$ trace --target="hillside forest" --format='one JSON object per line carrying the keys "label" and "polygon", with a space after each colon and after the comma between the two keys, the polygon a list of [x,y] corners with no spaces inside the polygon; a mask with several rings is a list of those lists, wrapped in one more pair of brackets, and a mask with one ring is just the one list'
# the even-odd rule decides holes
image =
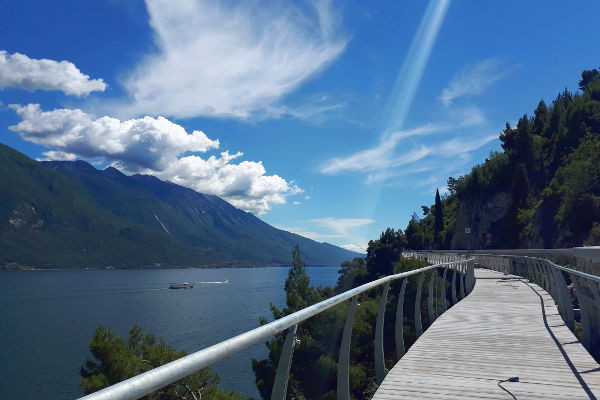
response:
{"label": "hillside forest", "polygon": [[549,105],[542,99],[531,115],[524,114],[513,128],[508,122],[499,137],[503,151],[491,152],[484,162],[474,167],[464,176],[447,178],[448,194],[442,199],[438,191],[433,206],[422,206],[423,217],[414,214],[405,231],[408,249],[553,248],[600,245],[600,70],[594,69],[582,72],[577,94],[564,89]]}

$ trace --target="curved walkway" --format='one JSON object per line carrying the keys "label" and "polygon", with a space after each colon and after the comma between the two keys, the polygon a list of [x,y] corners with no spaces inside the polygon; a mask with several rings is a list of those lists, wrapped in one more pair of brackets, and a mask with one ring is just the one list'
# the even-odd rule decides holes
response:
{"label": "curved walkway", "polygon": [[[372,399],[378,400],[407,399],[595,399],[600,395],[600,367],[577,340],[564,324],[551,297],[542,289],[523,278],[505,275],[486,269],[477,269],[475,273],[477,280],[475,288],[470,295],[439,317],[390,371]],[[511,377],[519,377],[519,382],[500,383],[507,391],[503,390],[497,383]]]}

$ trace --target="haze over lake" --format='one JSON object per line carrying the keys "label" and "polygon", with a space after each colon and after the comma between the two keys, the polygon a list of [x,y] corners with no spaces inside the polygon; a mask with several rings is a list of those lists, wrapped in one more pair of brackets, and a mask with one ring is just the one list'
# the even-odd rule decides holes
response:
{"label": "haze over lake", "polygon": [[[0,276],[0,342],[4,344],[0,348],[0,398],[13,400],[28,399],[75,399],[83,394],[79,386],[79,368],[90,355],[87,346],[97,324],[101,324],[125,336],[133,323],[146,330],[164,338],[167,343],[191,353],[258,326],[259,316],[271,317],[269,308],[270,302],[279,307],[285,304],[284,284],[288,268],[257,268],[250,269],[91,270],[31,271],[1,271]],[[221,387],[228,390],[236,390],[247,396],[258,397],[251,365],[251,358],[264,358],[267,353],[265,346],[261,343],[227,360],[222,361],[213,368],[221,375]],[[337,268],[318,268],[308,267],[312,285],[333,285],[337,279]],[[181,281],[197,282],[192,290],[168,290],[168,284]],[[198,283],[221,281],[229,278],[230,284]]]}

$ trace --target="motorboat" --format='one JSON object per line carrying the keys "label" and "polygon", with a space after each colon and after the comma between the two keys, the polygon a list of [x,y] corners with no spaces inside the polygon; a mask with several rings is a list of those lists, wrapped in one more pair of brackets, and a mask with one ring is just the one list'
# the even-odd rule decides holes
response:
{"label": "motorboat", "polygon": [[169,289],[189,289],[193,288],[194,285],[191,283],[187,282],[183,282],[181,283],[171,284],[169,287]]}

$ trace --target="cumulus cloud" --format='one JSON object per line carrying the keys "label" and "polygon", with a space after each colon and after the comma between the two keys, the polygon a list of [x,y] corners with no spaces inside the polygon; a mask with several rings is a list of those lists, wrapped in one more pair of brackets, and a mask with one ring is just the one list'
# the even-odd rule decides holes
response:
{"label": "cumulus cloud", "polygon": [[48,59],[33,59],[19,53],[9,54],[5,51],[0,51],[0,89],[12,87],[33,91],[38,90],[57,90],[69,95],[84,96],[94,91],[104,91],[107,86],[102,79],[92,79],[87,75],[83,74],[73,63],[66,61],[56,61]]}
{"label": "cumulus cloud", "polygon": [[289,182],[277,175],[267,175],[263,162],[245,161],[233,163],[244,155],[240,152],[231,155],[228,151],[205,158],[193,153],[203,153],[219,147],[219,141],[210,139],[201,131],[188,132],[181,126],[161,117],[146,117],[124,121],[106,116],[98,118],[77,109],[58,109],[44,112],[38,104],[10,105],[23,120],[10,128],[26,140],[53,149],[42,154],[48,159],[59,160],[72,160],[78,157],[96,159],[103,159],[126,172],[151,174],[203,193],[218,195],[240,208],[258,214],[266,213],[273,204],[286,204],[286,197],[303,192],[294,182]]}
{"label": "cumulus cloud", "polygon": [[212,148],[218,148],[220,141],[209,139],[202,131],[194,131],[189,135],[183,127],[170,121],[163,117],[146,117],[124,121],[106,116],[97,119],[79,109],[57,109],[50,111],[42,111],[39,104],[10,105],[23,121],[9,128],[19,134],[25,140],[51,148],[89,158],[101,157],[109,160],[120,161],[133,170],[143,168],[162,170],[168,167],[177,156],[187,151],[196,152],[205,152]]}
{"label": "cumulus cloud", "polygon": [[69,153],[61,151],[47,151],[42,153],[45,157],[36,159],[39,161],[73,161],[77,159],[77,155],[72,153]]}
{"label": "cumulus cloud", "polygon": [[344,50],[347,40],[338,33],[338,19],[330,1],[311,1],[301,6],[293,3],[273,2],[262,4],[255,2],[221,2],[214,0],[185,0],[174,2],[167,0],[146,0],[151,26],[154,31],[158,52],[145,57],[123,83],[133,98],[133,103],[127,106],[129,112],[136,115],[159,114],[185,118],[198,116],[248,118],[256,113],[279,114],[286,109],[277,106],[280,100],[337,58]]}
{"label": "cumulus cloud", "polygon": [[444,88],[439,98],[443,104],[447,106],[453,103],[453,101],[461,97],[473,96],[482,94],[492,84],[505,76],[507,70],[498,59],[490,58],[465,67],[457,74],[453,78],[448,87]]}
{"label": "cumulus cloud", "polygon": [[144,170],[143,173],[147,173],[183,186],[191,188],[199,192],[218,195],[237,207],[256,214],[263,214],[269,210],[273,204],[285,204],[286,197],[303,192],[294,182],[289,182],[277,175],[266,175],[266,170],[262,162],[242,161],[238,165],[230,162],[242,156],[241,152],[234,154],[223,152],[219,157],[211,156],[205,159],[195,155],[185,156],[171,162],[169,166],[163,170]]}

